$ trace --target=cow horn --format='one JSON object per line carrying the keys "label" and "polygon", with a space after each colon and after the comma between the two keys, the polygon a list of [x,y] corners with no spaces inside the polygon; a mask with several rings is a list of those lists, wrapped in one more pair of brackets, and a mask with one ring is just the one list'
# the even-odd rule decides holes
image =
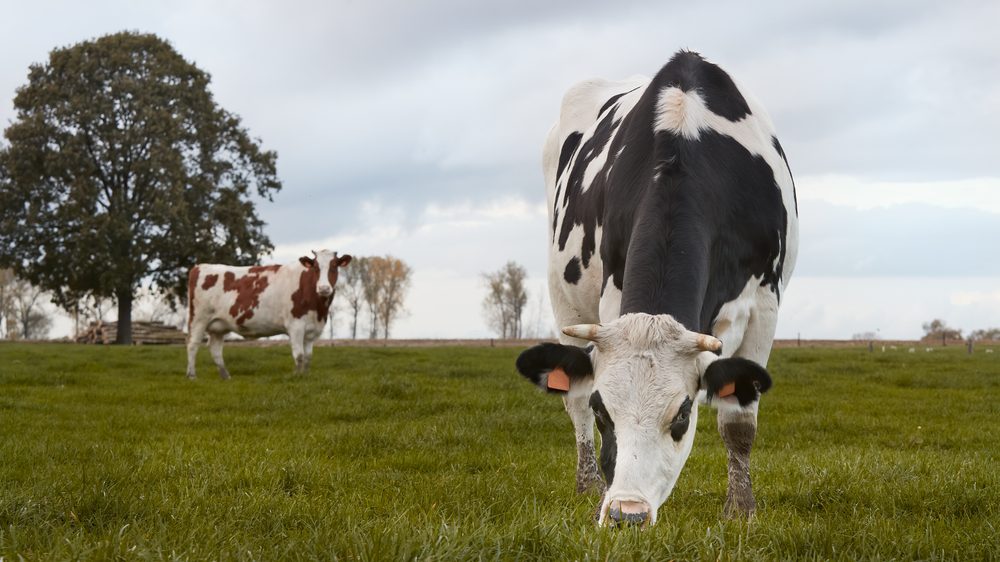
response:
{"label": "cow horn", "polygon": [[696,334],[696,342],[697,348],[701,350],[714,352],[720,350],[722,346],[722,342],[718,339],[712,336],[703,334]]}
{"label": "cow horn", "polygon": [[562,328],[562,331],[565,335],[591,341],[596,341],[598,337],[599,324],[580,324],[578,325],[573,325]]}

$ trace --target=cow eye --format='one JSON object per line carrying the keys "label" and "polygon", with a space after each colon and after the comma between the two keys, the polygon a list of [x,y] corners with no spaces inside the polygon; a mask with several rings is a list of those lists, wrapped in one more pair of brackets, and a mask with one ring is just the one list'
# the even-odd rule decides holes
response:
{"label": "cow eye", "polygon": [[690,397],[686,397],[674,418],[670,424],[671,437],[676,441],[680,441],[689,428],[690,415],[693,403]]}

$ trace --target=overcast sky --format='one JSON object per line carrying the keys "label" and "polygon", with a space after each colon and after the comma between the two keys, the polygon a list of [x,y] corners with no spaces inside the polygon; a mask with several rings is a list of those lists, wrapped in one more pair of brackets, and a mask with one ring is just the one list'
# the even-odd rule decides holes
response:
{"label": "overcast sky", "polygon": [[240,116],[253,135],[279,154],[278,167],[285,189],[261,209],[280,262],[322,247],[359,255],[394,254],[415,268],[407,315],[392,334],[398,337],[488,337],[482,317],[480,274],[513,259],[529,268],[532,305],[528,325],[551,329],[550,311],[537,311],[546,265],[544,192],[540,163],[541,146],[566,88],[584,78],[653,75],[679,47],[697,50],[729,71],[768,108],[789,159],[799,192],[801,236],[798,265],[781,307],[778,337],[840,338],[871,330],[887,338],[918,338],[921,322],[937,317],[965,330],[1000,325],[1000,32],[1000,1],[943,2],[847,0],[820,7],[807,2],[511,1],[499,2],[371,0],[314,2],[192,1],[4,2],[0,6],[0,126],[13,120],[11,99],[33,63],[46,61],[50,49],[126,29],[156,33],[213,77],[211,88],[219,104]]}

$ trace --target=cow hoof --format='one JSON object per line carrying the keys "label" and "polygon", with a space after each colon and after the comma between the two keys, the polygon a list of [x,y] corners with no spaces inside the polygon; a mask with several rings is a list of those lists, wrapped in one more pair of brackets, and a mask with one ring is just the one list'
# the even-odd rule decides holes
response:
{"label": "cow hoof", "polygon": [[731,519],[749,518],[754,515],[756,506],[753,497],[739,501],[729,497],[726,502],[723,511],[724,518]]}
{"label": "cow hoof", "polygon": [[593,491],[599,494],[603,494],[605,491],[605,486],[603,480],[599,477],[590,477],[586,478],[578,478],[576,485],[576,492],[581,494]]}
{"label": "cow hoof", "polygon": [[192,381],[196,380],[196,375],[192,373],[189,373],[186,375],[188,379]]}

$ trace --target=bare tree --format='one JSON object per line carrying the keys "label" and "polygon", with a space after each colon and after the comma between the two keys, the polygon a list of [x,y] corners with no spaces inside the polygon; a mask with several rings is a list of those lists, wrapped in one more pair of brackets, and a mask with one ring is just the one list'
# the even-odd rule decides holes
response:
{"label": "bare tree", "polygon": [[13,313],[12,309],[13,305],[12,296],[13,287],[16,280],[12,269],[0,269],[0,338],[6,338],[8,331],[7,329],[8,323],[12,321]]}
{"label": "bare tree", "polygon": [[92,296],[85,299],[79,304],[82,305],[80,309],[84,321],[88,324],[94,322],[105,322],[115,307],[114,299]]}
{"label": "bare tree", "polygon": [[483,277],[487,287],[487,295],[483,302],[484,314],[488,324],[501,338],[522,338],[522,319],[528,300],[528,296],[525,285],[527,274],[526,269],[512,260],[502,268],[494,272],[483,273]]}
{"label": "bare tree", "polygon": [[[52,324],[52,320],[42,307],[42,298],[45,294],[44,290],[31,284],[27,281],[15,278],[14,282],[9,285],[8,297],[10,301],[7,336],[25,339],[41,339],[47,336]],[[17,333],[12,334],[10,330],[12,324]]]}
{"label": "bare tree", "polygon": [[932,341],[941,340],[943,344],[948,340],[962,340],[961,330],[950,328],[942,319],[936,319],[923,324],[922,327],[925,333],[923,340]]}
{"label": "bare tree", "polygon": [[483,278],[487,289],[487,294],[483,302],[483,313],[489,327],[495,331],[499,337],[506,338],[509,332],[510,321],[509,310],[505,305],[504,292],[504,281],[503,270],[484,274]]}
{"label": "bare tree", "polygon": [[412,270],[403,260],[388,256],[373,258],[373,269],[376,273],[377,283],[380,288],[378,292],[378,313],[384,339],[388,339],[392,322],[404,311],[404,300],[411,281]]}
{"label": "bare tree", "polygon": [[412,269],[400,259],[387,255],[366,258],[366,264],[361,274],[364,298],[369,314],[369,339],[375,339],[381,333],[383,338],[388,339],[392,324],[404,310],[403,306],[406,292],[410,285]]}
{"label": "bare tree", "polygon": [[[142,288],[137,293],[133,316],[135,320],[147,322],[161,322],[168,325],[179,326],[184,324],[183,314],[173,305],[165,294],[152,288]],[[97,314],[101,314],[98,309]]]}
{"label": "bare tree", "polygon": [[369,315],[369,339],[374,339],[378,337],[379,319],[379,305],[381,288],[376,269],[376,260],[379,258],[371,257],[366,259],[366,266],[361,272],[364,301],[365,301]]}
{"label": "bare tree", "polygon": [[357,339],[358,322],[360,313],[365,304],[365,281],[369,264],[369,258],[363,257],[354,257],[350,266],[340,270],[339,285],[337,296],[346,303],[346,310],[351,322],[351,339]]}

